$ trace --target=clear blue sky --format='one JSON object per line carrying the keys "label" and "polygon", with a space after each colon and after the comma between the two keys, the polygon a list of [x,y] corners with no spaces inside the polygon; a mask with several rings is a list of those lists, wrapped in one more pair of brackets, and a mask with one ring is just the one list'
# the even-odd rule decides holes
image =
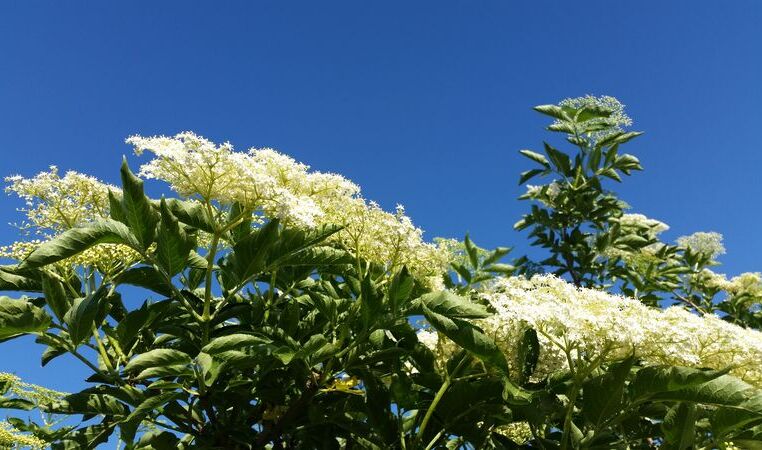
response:
{"label": "clear blue sky", "polygon": [[[626,147],[640,158],[647,170],[628,179],[618,192],[639,212],[671,224],[668,239],[702,229],[723,232],[729,253],[722,258],[727,274],[761,270],[762,158],[759,131],[762,120],[762,1],[624,1],[314,2],[185,1],[67,2],[23,0],[0,3],[0,173],[32,175],[52,164],[89,173],[116,183],[121,155],[131,151],[122,141],[130,134],[171,134],[188,129],[216,140],[229,140],[240,149],[270,145],[322,170],[339,172],[359,183],[367,196],[390,208],[399,201],[429,236],[462,236],[467,230],[481,246],[514,245],[524,252],[526,239],[511,229],[527,205],[514,199],[524,190],[516,185],[518,173],[530,165],[516,151],[541,146],[547,121],[530,107],[588,93],[620,97],[643,136]],[[39,369],[41,347],[21,339],[0,346],[0,370],[13,370],[29,380],[62,389],[77,390],[86,371],[65,357]],[[0,224],[17,220],[18,199],[0,198]],[[14,229],[0,225],[0,243],[14,241]]]}

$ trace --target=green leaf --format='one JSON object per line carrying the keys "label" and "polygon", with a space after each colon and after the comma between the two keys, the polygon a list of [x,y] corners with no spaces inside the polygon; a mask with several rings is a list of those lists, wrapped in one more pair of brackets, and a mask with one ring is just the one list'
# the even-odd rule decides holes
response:
{"label": "green leaf", "polygon": [[478,258],[478,249],[475,244],[471,240],[467,233],[464,240],[464,245],[471,264],[474,269],[478,269],[479,265]]}
{"label": "green leaf", "polygon": [[42,279],[42,286],[46,302],[58,319],[62,319],[71,306],[71,302],[61,282],[49,275],[44,275]]}
{"label": "green leaf", "polygon": [[415,282],[414,278],[410,274],[407,267],[403,267],[392,279],[389,287],[388,294],[392,310],[396,312],[398,307],[404,305],[409,300],[413,290]]}
{"label": "green leaf", "polygon": [[750,425],[762,421],[762,393],[758,390],[751,394],[747,392],[747,399],[737,405],[718,408],[715,412],[711,420],[713,432],[720,436],[725,435],[733,431],[739,431],[748,429]]}
{"label": "green leaf", "polygon": [[140,249],[139,243],[124,224],[108,219],[104,219],[81,227],[68,230],[53,239],[43,243],[32,252],[21,264],[21,268],[28,268],[39,267],[54,263],[78,254],[98,244],[107,243],[124,244],[136,249]]}
{"label": "green leaf", "polygon": [[271,340],[249,334],[233,334],[215,338],[202,348],[202,352],[213,355],[231,350],[238,350],[245,347],[249,347],[262,344],[271,343]]}
{"label": "green leaf", "polygon": [[570,120],[570,118],[562,108],[556,105],[549,104],[547,105],[540,105],[533,108],[536,111],[549,116],[563,121],[566,120]]}
{"label": "green leaf", "polygon": [[588,121],[594,119],[603,118],[607,118],[612,115],[612,111],[609,109],[601,106],[595,105],[586,105],[579,109],[575,116],[575,121],[580,123]]}
{"label": "green leaf", "polygon": [[534,371],[538,362],[540,351],[540,346],[537,333],[533,328],[527,328],[524,332],[518,347],[518,352],[517,356],[520,373],[520,383],[522,384],[527,381]]}
{"label": "green leaf", "polygon": [[551,167],[546,157],[539,153],[530,150],[524,149],[519,152],[526,157],[541,164],[546,168]]}
{"label": "green leaf", "polygon": [[60,441],[52,444],[52,450],[90,450],[94,449],[99,445],[107,441],[109,436],[113,433],[115,425],[104,421],[103,423],[89,426],[66,433]]}
{"label": "green leaf", "polygon": [[562,174],[566,176],[572,176],[571,165],[571,161],[568,155],[554,148],[547,143],[544,143],[544,147],[545,151],[556,170]]}
{"label": "green leaf", "polygon": [[161,219],[157,236],[157,243],[155,255],[158,263],[170,277],[174,276],[185,268],[187,259],[191,249],[195,248],[195,240],[193,236],[187,235],[185,231],[179,224],[178,220],[171,212],[163,198],[160,205]]}
{"label": "green leaf", "polygon": [[106,293],[106,289],[100,289],[83,298],[75,299],[71,307],[64,316],[64,322],[67,326],[72,344],[76,347],[86,338],[90,336],[94,325],[98,326],[101,324],[94,324],[101,306],[100,303]]}
{"label": "green leaf", "polygon": [[35,270],[19,271],[18,266],[0,266],[0,291],[17,291],[38,292],[42,291],[42,286],[39,272]]}
{"label": "green leaf", "polygon": [[216,232],[215,222],[213,218],[209,216],[208,212],[200,202],[189,200],[169,199],[165,201],[167,207],[179,221],[191,227],[213,234]]}
{"label": "green leaf", "polygon": [[651,366],[642,368],[638,371],[629,387],[630,396],[633,401],[642,401],[657,394],[661,394],[678,391],[699,386],[724,375],[728,371],[720,371],[674,366]]}
{"label": "green leaf", "polygon": [[47,365],[50,361],[57,357],[67,353],[66,349],[62,347],[48,346],[43,352],[41,356],[41,366],[43,367]]}
{"label": "green leaf", "polygon": [[516,267],[512,265],[508,264],[493,264],[483,267],[483,270],[489,272],[500,273],[504,274],[511,275],[516,271]]}
{"label": "green leaf", "polygon": [[276,219],[270,221],[260,228],[253,231],[246,237],[242,239],[234,245],[232,254],[229,256],[238,278],[240,282],[264,271],[273,248],[279,237],[279,221]]}
{"label": "green leaf", "polygon": [[4,296],[0,296],[0,341],[8,339],[25,334],[46,331],[50,324],[50,318],[46,312],[25,299],[14,299]]}
{"label": "green leaf", "polygon": [[110,216],[113,220],[124,223],[126,222],[126,218],[122,209],[122,198],[121,193],[117,194],[110,189],[108,190],[109,210]]}
{"label": "green leaf", "polygon": [[433,312],[451,318],[484,318],[491,315],[484,306],[457,295],[450,291],[439,291],[441,292],[428,293],[423,295],[419,298],[422,305]]}
{"label": "green leaf", "polygon": [[620,409],[622,404],[624,388],[634,362],[634,358],[628,358],[622,362],[609,367],[606,373],[592,378],[587,381],[583,384],[583,413],[586,419],[597,428],[602,423],[617,413]]}
{"label": "green leaf", "polygon": [[90,415],[125,416],[129,415],[129,408],[115,397],[101,392],[93,392],[88,390],[78,393],[68,395],[61,399],[46,405],[41,405],[41,409],[46,412],[53,413],[71,415],[75,414]]}
{"label": "green leaf", "polygon": [[482,264],[486,266],[497,262],[511,251],[511,247],[496,247],[484,260]]}
{"label": "green leaf", "polygon": [[521,173],[520,176],[518,184],[522,184],[528,181],[537,175],[541,174],[546,171],[545,170],[539,169],[530,169],[532,170],[528,170]]}
{"label": "green leaf", "polygon": [[351,264],[354,260],[351,254],[343,250],[327,246],[317,246],[304,249],[277,260],[273,264],[268,265],[268,269],[272,269],[280,267],[297,266],[321,267],[334,265]]}
{"label": "green leaf", "polygon": [[377,288],[373,282],[371,272],[369,271],[361,283],[360,309],[364,327],[370,327],[373,322],[378,319],[379,312],[383,305],[383,295],[379,293]]}
{"label": "green leaf", "polygon": [[697,416],[696,404],[688,402],[681,402],[673,407],[666,413],[662,425],[662,429],[664,433],[665,441],[662,447],[666,450],[683,450],[693,448],[695,439],[695,424]]}
{"label": "green leaf", "polygon": [[142,266],[129,269],[119,274],[112,280],[115,285],[127,284],[144,288],[158,293],[168,297],[172,296],[173,291],[170,283],[162,274],[152,267]]}
{"label": "green leaf", "polygon": [[34,402],[25,399],[19,398],[4,398],[0,397],[0,409],[6,409],[31,410],[36,406]]}
{"label": "green leaf", "polygon": [[442,333],[454,342],[471,353],[500,370],[507,375],[509,371],[506,359],[493,340],[487,336],[480,330],[468,322],[458,318],[451,318],[431,310],[424,302],[422,307],[424,315],[429,323],[438,331]]}
{"label": "green leaf", "polygon": [[129,416],[120,423],[120,438],[127,443],[131,443],[134,439],[138,427],[145,417],[152,413],[155,410],[161,410],[162,407],[182,395],[178,392],[166,392],[155,396],[148,398],[132,411]]}
{"label": "green leaf", "polygon": [[183,365],[188,365],[192,362],[190,357],[186,353],[173,349],[155,349],[139,355],[128,363],[124,368],[125,372],[132,372],[132,373],[150,368]]}
{"label": "green leaf", "polygon": [[126,158],[124,157],[120,171],[122,183],[122,198],[121,203],[124,222],[137,238],[143,249],[147,249],[153,241],[159,216],[144,193],[143,182],[130,171]]}

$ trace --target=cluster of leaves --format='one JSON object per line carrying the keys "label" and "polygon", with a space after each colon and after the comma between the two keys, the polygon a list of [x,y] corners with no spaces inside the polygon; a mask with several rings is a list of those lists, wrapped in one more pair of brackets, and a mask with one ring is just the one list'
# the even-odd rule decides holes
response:
{"label": "cluster of leaves", "polygon": [[[702,314],[723,310],[732,321],[757,328],[756,316],[746,307],[734,311],[713,301],[717,288],[693,280],[714,262],[707,255],[660,242],[652,226],[623,225],[626,205],[603,184],[642,169],[637,158],[618,149],[640,133],[622,131],[608,119],[613,111],[602,106],[565,104],[535,108],[556,120],[549,130],[562,133],[577,150],[568,154],[546,143],[543,154],[526,150],[521,153],[540,166],[521,174],[521,184],[538,176],[557,178],[524,196],[537,201],[515,227],[529,230],[534,244],[548,250],[550,256],[536,263],[523,256],[510,265],[501,262],[510,249],[483,250],[467,238],[455,251],[451,274],[443,274],[447,290],[435,292],[403,268],[393,272],[329,241],[340,228],[327,226],[309,231],[287,227],[275,219],[259,223],[246,207],[178,199],[150,199],[125,162],[121,168],[122,193],[109,195],[111,217],[71,229],[42,244],[18,265],[0,266],[0,290],[31,295],[0,298],[0,341],[32,333],[43,347],[42,364],[67,354],[91,368],[90,386],[80,392],[38,402],[4,399],[0,406],[9,409],[37,408],[48,414],[82,418],[80,424],[56,427],[13,418],[12,426],[59,449],[95,448],[114,435],[130,449],[368,448],[387,449],[488,448],[731,448],[730,440],[746,448],[762,447],[762,391],[719,370],[643,365],[633,357],[610,365],[578,354],[576,363],[539,381],[533,377],[541,350],[536,330],[529,328],[517,343],[519,364],[512,370],[493,339],[471,321],[491,316],[493,310],[476,293],[490,279],[549,270],[581,286],[619,290],[654,306],[666,299],[678,300]],[[74,267],[63,262],[100,244],[124,245],[137,255],[135,262],[101,271],[97,265]],[[455,344],[457,351],[444,353],[422,341],[420,328],[434,328],[442,339]]]}
{"label": "cluster of leaves", "polygon": [[[514,227],[519,230],[528,230],[533,245],[546,249],[550,255],[536,263],[523,256],[514,263],[521,274],[539,270],[566,277],[577,286],[614,290],[653,306],[680,303],[699,314],[718,314],[725,320],[758,330],[760,325],[759,300],[730,295],[718,303],[717,296],[722,289],[701,276],[705,270],[717,264],[712,255],[686,247],[662,242],[659,237],[661,222],[646,220],[625,221],[627,205],[603,184],[606,179],[622,183],[622,177],[643,169],[634,155],[620,153],[620,146],[642,134],[622,130],[608,119],[614,111],[588,101],[575,107],[568,104],[537,106],[535,110],[556,120],[547,130],[562,133],[575,150],[566,153],[545,142],[543,153],[523,149],[521,153],[540,167],[521,173],[519,184],[540,176],[550,180],[541,186],[530,186],[522,199],[534,200],[530,211]],[[759,390],[719,371],[671,367],[641,367],[635,359],[607,367],[594,361],[525,388],[533,390],[530,414],[524,417],[534,427],[536,446],[552,448],[651,448],[726,448],[731,441],[746,448],[762,447],[759,410],[752,406],[760,396]]]}
{"label": "cluster of leaves", "polygon": [[[508,413],[501,396],[507,373],[506,361],[492,341],[466,320],[489,315],[487,309],[449,292],[430,292],[403,268],[395,274],[325,242],[338,228],[326,227],[311,231],[288,229],[275,220],[252,226],[252,213],[236,205],[224,210],[187,200],[150,200],[125,163],[122,168],[122,196],[111,195],[111,218],[68,230],[40,246],[18,266],[3,266],[0,289],[42,294],[0,301],[0,338],[9,339],[32,332],[45,347],[41,364],[68,353],[92,368],[91,387],[38,407],[47,413],[82,416],[82,425],[53,430],[31,424],[23,428],[58,448],[94,448],[118,430],[119,439],[131,448],[318,448],[360,447],[365,448],[432,447],[454,435],[483,440],[491,435],[492,421],[479,428],[463,427],[463,412],[435,405],[456,400],[451,392],[441,399],[458,370],[443,374],[434,369],[434,353],[418,342],[414,320],[422,316],[466,350],[455,365],[472,367],[476,360],[497,393],[495,408]],[[140,255],[139,262],[104,275],[91,266],[72,271],[57,263],[104,242],[127,246]],[[204,232],[212,243],[204,256],[197,253],[197,236]],[[137,304],[122,297],[123,292],[155,298]],[[491,259],[493,264],[506,252],[500,249]],[[481,417],[475,404],[472,417]]]}

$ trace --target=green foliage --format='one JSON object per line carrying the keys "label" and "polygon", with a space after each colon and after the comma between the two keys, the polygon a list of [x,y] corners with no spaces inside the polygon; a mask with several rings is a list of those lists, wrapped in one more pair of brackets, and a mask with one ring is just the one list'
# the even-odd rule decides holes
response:
{"label": "green foliage", "polygon": [[[543,177],[550,180],[521,197],[534,203],[515,228],[528,231],[532,244],[546,249],[549,255],[536,263],[523,256],[504,264],[510,248],[482,249],[467,235],[462,243],[449,242],[451,271],[441,274],[447,290],[436,289],[402,265],[375,263],[335,238],[343,227],[326,225],[308,229],[267,217],[239,202],[224,204],[205,199],[150,199],[125,161],[121,168],[122,190],[109,191],[110,219],[88,220],[44,242],[14,266],[0,266],[0,290],[41,293],[41,298],[0,298],[0,341],[31,333],[43,346],[42,365],[67,353],[91,369],[90,386],[80,392],[48,398],[25,399],[0,379],[0,408],[39,409],[49,415],[82,417],[77,426],[53,426],[13,418],[9,422],[17,431],[49,443],[56,449],[94,448],[116,434],[131,449],[367,448],[384,449],[482,448],[503,449],[530,448],[725,448],[730,441],[750,447],[762,444],[762,391],[720,370],[667,366],[647,366],[635,356],[612,363],[580,355],[565,368],[538,379],[544,332],[529,325],[516,339],[517,354],[510,360],[475,321],[492,319],[495,310],[478,291],[495,278],[550,271],[580,286],[613,289],[652,305],[675,299],[700,314],[723,310],[730,321],[757,328],[760,320],[741,293],[718,305],[714,298],[721,290],[699,277],[703,270],[715,264],[710,255],[659,241],[660,223],[626,216],[626,204],[606,187],[641,169],[638,159],[619,149],[641,133],[623,131],[622,112],[588,99],[535,108],[555,121],[547,129],[562,134],[575,150],[568,153],[547,142],[541,152],[520,151],[535,167],[520,175],[520,183]],[[129,257],[106,267],[86,255],[107,243],[124,250]],[[424,333],[435,331],[441,339],[435,346],[425,342]]]}

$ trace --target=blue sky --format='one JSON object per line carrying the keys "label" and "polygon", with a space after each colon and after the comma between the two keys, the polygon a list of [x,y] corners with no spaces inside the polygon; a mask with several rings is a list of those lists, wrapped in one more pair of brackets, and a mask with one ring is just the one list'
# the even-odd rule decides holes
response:
{"label": "blue sky", "polygon": [[[400,202],[427,235],[460,237],[467,231],[482,246],[516,245],[516,255],[526,251],[526,239],[511,229],[528,205],[514,199],[524,191],[516,184],[519,173],[531,165],[516,153],[523,148],[541,148],[547,121],[530,107],[588,93],[618,96],[644,136],[625,147],[640,158],[646,170],[628,179],[617,191],[639,212],[669,223],[668,239],[704,229],[724,233],[727,250],[720,272],[762,271],[760,145],[757,131],[762,123],[762,3],[753,0],[726,2],[692,1],[586,1],[374,2],[172,2],[43,2],[30,0],[1,2],[0,15],[0,174],[33,175],[53,164],[117,182],[120,158],[131,151],[122,141],[131,134],[171,134],[189,129],[215,140],[229,140],[239,148],[272,146],[320,170],[342,173],[362,185],[365,195],[389,208]],[[87,372],[65,357],[39,369],[40,348],[27,339],[2,344],[0,371],[15,371],[30,381],[62,389],[76,390]],[[0,224],[17,220],[18,199],[1,197]],[[14,241],[15,229],[0,225],[0,243]]]}

